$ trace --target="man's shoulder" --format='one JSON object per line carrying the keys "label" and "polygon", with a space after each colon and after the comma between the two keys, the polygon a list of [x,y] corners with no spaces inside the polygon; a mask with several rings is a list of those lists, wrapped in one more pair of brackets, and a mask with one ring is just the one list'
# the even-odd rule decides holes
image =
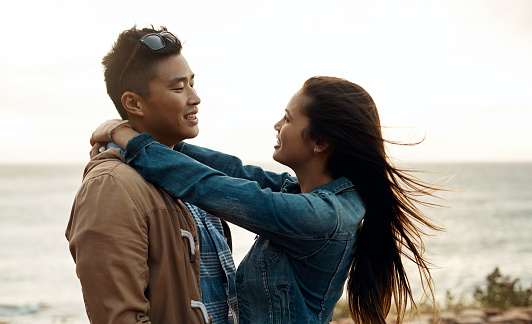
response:
{"label": "man's shoulder", "polygon": [[[136,182],[140,185],[150,185],[134,168],[126,164],[115,152],[115,154],[99,156],[88,163],[85,169],[83,182],[88,182],[98,177],[112,177],[124,183],[134,183]],[[106,153],[105,151],[102,155]]]}
{"label": "man's shoulder", "polygon": [[118,156],[112,154],[105,156],[106,151],[97,156],[86,165],[82,184],[76,195],[76,201],[90,201],[90,204],[100,204],[102,199],[107,204],[133,204],[144,213],[148,213],[153,210],[157,210],[168,209],[171,204],[171,197],[161,189],[146,180],[132,167],[125,163],[117,152]]}
{"label": "man's shoulder", "polygon": [[119,190],[135,199],[142,197],[152,196],[156,199],[162,193],[154,185],[143,178],[141,174],[137,172],[134,168],[128,165],[120,158],[119,151],[114,154],[110,153],[106,156],[107,151],[94,158],[88,163],[85,169],[83,180],[81,187],[88,191],[113,190]]}

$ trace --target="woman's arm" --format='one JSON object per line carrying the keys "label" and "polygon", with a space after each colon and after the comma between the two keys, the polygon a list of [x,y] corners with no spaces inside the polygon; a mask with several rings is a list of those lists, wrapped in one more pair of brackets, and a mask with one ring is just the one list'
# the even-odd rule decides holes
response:
{"label": "woman's arm", "polygon": [[242,161],[237,157],[209,149],[187,143],[181,142],[174,149],[202,163],[231,177],[239,178],[256,181],[261,188],[269,188],[273,191],[277,192],[281,191],[282,186],[286,180],[293,182],[298,180],[286,172],[280,174],[264,170],[260,167],[251,165],[243,165]]}
{"label": "woman's arm", "polygon": [[[293,182],[298,180],[285,172],[280,174],[273,172],[265,171],[260,167],[249,165],[244,166],[242,162],[239,158],[227,154],[181,142],[174,147],[175,150],[179,151],[212,168],[220,171],[232,177],[241,178],[256,181],[261,188],[269,188],[273,191],[280,191],[282,186],[286,180]],[[124,149],[131,138],[139,133],[130,127],[127,120],[123,121],[116,119],[103,122],[93,133],[90,141],[93,148],[90,153],[91,158],[99,153],[99,148],[106,142],[112,141]]]}
{"label": "woman's arm", "polygon": [[187,156],[158,143],[149,134],[141,134],[131,139],[127,144],[125,158],[127,163],[135,168],[149,181],[158,185],[168,192],[221,218],[265,237],[287,248],[297,255],[304,255],[317,249],[334,231],[337,225],[337,211],[332,197],[324,193],[294,194],[273,192],[270,188],[261,189],[256,182],[232,177],[206,166]]}

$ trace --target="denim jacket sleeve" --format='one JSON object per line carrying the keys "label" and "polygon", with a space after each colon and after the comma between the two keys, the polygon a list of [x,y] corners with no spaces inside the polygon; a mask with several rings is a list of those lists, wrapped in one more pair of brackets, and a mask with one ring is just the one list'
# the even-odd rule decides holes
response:
{"label": "denim jacket sleeve", "polygon": [[252,165],[243,165],[242,161],[237,157],[233,156],[209,149],[182,142],[181,141],[174,149],[214,169],[222,172],[231,177],[233,177],[256,181],[261,188],[270,188],[272,191],[279,192],[286,180],[295,182],[296,178],[285,172],[280,174],[275,172],[265,171],[260,167]]}
{"label": "denim jacket sleeve", "polygon": [[213,169],[185,155],[158,143],[148,133],[134,136],[127,144],[125,158],[127,163],[135,168],[149,181],[158,185],[171,194],[195,205],[221,218],[265,237],[286,248],[297,256],[302,256],[318,249],[335,231],[337,224],[337,211],[334,194],[324,191],[316,191],[306,194],[297,194],[274,192],[269,188],[260,188],[255,181],[231,177],[224,173]]}

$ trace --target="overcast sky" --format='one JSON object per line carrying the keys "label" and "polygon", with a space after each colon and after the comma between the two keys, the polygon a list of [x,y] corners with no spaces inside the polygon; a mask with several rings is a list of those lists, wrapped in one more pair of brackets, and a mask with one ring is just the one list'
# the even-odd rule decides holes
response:
{"label": "overcast sky", "polygon": [[375,99],[384,125],[390,127],[387,133],[392,140],[415,141],[426,136],[426,140],[419,146],[391,150],[399,159],[411,161],[532,161],[532,0],[361,1],[355,0],[308,1],[273,0],[146,1],[100,1],[0,0],[2,10],[0,24],[2,32],[0,58],[0,163],[83,163],[88,161],[89,137],[95,127],[105,120],[119,117],[106,93],[100,62],[120,32],[137,24],[140,28],[150,24],[166,26],[184,42],[184,54],[196,76],[195,86],[202,100],[199,107],[200,135],[190,142],[242,156],[246,162],[269,161],[276,141],[273,125],[282,116],[286,103],[308,77],[316,75],[331,75],[345,78],[363,86]]}

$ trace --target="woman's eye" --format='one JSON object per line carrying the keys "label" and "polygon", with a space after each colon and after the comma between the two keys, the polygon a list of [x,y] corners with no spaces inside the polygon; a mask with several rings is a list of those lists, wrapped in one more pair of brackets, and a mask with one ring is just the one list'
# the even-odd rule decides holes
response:
{"label": "woman's eye", "polygon": [[288,122],[289,120],[285,115],[284,118],[283,118],[285,122]]}

